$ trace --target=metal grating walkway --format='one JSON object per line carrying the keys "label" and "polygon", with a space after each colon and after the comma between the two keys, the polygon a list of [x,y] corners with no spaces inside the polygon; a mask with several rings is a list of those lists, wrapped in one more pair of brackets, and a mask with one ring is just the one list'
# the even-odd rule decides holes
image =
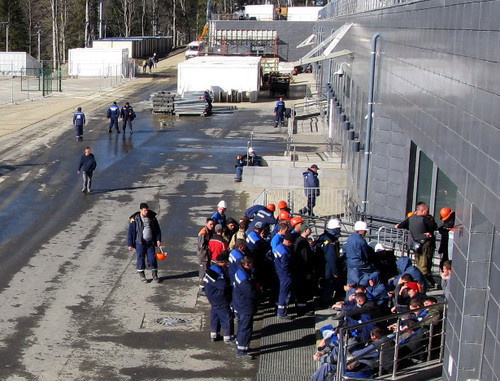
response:
{"label": "metal grating walkway", "polygon": [[314,317],[297,317],[292,321],[281,321],[276,318],[274,308],[269,307],[265,308],[260,307],[259,313],[256,317],[256,321],[262,324],[255,325],[262,327],[257,331],[255,339],[260,338],[259,363],[259,368],[257,374],[257,381],[270,381],[274,380],[278,381],[289,380],[299,381],[304,380],[310,381],[312,375],[316,370],[316,365],[312,358],[315,350]]}

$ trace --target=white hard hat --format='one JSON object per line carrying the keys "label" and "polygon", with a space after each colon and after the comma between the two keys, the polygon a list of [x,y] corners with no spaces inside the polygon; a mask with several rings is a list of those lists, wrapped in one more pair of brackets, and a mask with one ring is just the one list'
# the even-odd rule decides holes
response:
{"label": "white hard hat", "polygon": [[327,229],[333,229],[340,228],[340,222],[339,220],[335,218],[336,219],[330,219],[327,224]]}
{"label": "white hard hat", "polygon": [[254,153],[255,151],[251,146],[248,150],[249,153]]}
{"label": "white hard hat", "polygon": [[357,221],[354,225],[354,230],[357,231],[368,231],[367,225],[366,222],[362,221]]}
{"label": "white hard hat", "polygon": [[223,208],[227,208],[227,205],[225,201],[223,200],[222,200],[218,203],[217,207]]}
{"label": "white hard hat", "polygon": [[375,252],[378,252],[385,251],[385,248],[383,244],[379,243],[377,243],[374,248]]}

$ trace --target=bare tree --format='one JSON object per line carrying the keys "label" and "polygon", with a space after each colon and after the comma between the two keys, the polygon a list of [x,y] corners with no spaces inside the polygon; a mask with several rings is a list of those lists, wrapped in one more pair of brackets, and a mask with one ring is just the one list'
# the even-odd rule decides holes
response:
{"label": "bare tree", "polygon": [[53,65],[54,69],[58,68],[59,46],[59,38],[58,15],[58,0],[50,0],[51,4],[52,27],[52,38],[53,58],[52,56],[53,61]]}

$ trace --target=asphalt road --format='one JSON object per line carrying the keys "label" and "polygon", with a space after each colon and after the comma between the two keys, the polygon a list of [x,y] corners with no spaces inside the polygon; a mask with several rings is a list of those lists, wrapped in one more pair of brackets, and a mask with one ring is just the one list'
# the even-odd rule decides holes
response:
{"label": "asphalt road", "polygon": [[[250,380],[255,378],[258,361],[242,362],[235,356],[234,349],[220,343],[209,343],[207,302],[197,297],[196,236],[206,217],[212,214],[218,201],[224,199],[229,203],[228,215],[237,218],[253,200],[242,184],[234,184],[233,162],[235,154],[245,151],[250,132],[269,118],[257,107],[240,110],[226,110],[209,118],[191,117],[181,118],[151,115],[149,93],[159,90],[174,90],[175,83],[162,81],[161,74],[157,80],[127,98],[134,107],[138,116],[134,124],[134,134],[107,134],[106,104],[92,103],[83,142],[77,142],[66,116],[50,121],[42,128],[24,131],[21,138],[0,149],[0,270],[0,380],[208,380]],[[136,211],[141,202],[148,202],[151,209],[158,213],[169,258],[160,264],[161,284],[141,283],[135,269],[135,254],[126,250],[126,232],[129,216]],[[76,172],[79,157],[88,144],[99,162],[94,177],[92,195],[81,194],[81,178]],[[277,153],[283,148],[271,137],[260,145],[270,154]],[[172,323],[168,327],[156,321]]]}

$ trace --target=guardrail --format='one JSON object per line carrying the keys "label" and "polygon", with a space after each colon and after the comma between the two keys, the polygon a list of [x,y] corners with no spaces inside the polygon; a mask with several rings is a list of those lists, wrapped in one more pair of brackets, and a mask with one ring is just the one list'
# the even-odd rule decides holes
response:
{"label": "guardrail", "polygon": [[325,19],[367,12],[379,9],[389,8],[391,7],[410,4],[422,1],[423,0],[335,0],[326,5],[319,13],[320,19]]}
{"label": "guardrail", "polygon": [[[444,356],[444,343],[447,312],[447,303],[443,302],[428,306],[383,317],[364,323],[338,328],[338,360],[335,380],[354,380],[359,379],[348,374],[348,367],[355,361],[361,362],[370,360],[371,367],[378,376],[377,379],[389,379],[393,380],[416,365],[435,364],[441,364]],[[368,347],[369,341],[353,340],[355,333],[370,326],[394,326],[394,333],[384,336],[379,343],[375,341],[373,346]],[[357,357],[352,355],[353,350],[363,348],[368,348],[363,354],[359,352]]]}

